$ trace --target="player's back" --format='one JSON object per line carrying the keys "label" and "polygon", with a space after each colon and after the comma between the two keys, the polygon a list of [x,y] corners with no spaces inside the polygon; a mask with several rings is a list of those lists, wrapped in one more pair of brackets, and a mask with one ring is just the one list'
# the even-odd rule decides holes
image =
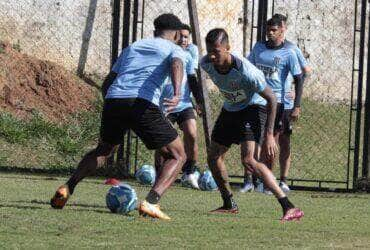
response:
{"label": "player's back", "polygon": [[168,40],[160,38],[152,38],[148,39],[145,39],[135,42],[124,50],[117,61],[112,70],[118,74],[115,80],[109,89],[106,98],[134,98],[139,97],[150,101],[158,105],[158,101],[161,87],[169,76],[171,59],[176,55],[176,53],[181,55],[181,48]]}

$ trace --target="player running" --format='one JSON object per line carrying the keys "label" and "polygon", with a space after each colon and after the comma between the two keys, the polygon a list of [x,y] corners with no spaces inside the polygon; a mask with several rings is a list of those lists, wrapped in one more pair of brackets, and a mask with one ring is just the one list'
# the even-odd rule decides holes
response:
{"label": "player running", "polygon": [[[249,61],[262,70],[265,76],[267,84],[271,87],[276,97],[278,103],[277,107],[277,111],[274,128],[274,137],[277,144],[279,141],[279,136],[282,132],[282,124],[284,117],[284,108],[285,84],[289,73],[293,76],[294,80],[296,96],[292,115],[296,114],[296,112],[300,110],[300,104],[303,87],[303,78],[301,72],[301,67],[298,61],[296,54],[292,49],[285,46],[283,33],[283,26],[281,18],[274,17],[267,21],[267,36],[268,40],[265,42],[257,42],[248,57]],[[261,160],[271,169],[276,156],[270,157],[265,154],[269,153],[262,149],[261,156]],[[268,194],[271,193],[269,189],[264,187],[263,182],[258,181],[257,191],[264,192]],[[246,177],[245,186],[250,186],[250,177]]]}
{"label": "player running", "polygon": [[[223,200],[223,206],[211,212],[230,213],[237,213],[238,209],[237,205],[233,198],[232,192],[228,180],[228,175],[224,161],[227,151],[233,143],[241,145],[241,158],[242,164],[252,172],[260,176],[275,195],[282,207],[283,211],[282,221],[296,220],[301,218],[305,214],[299,208],[295,208],[277,184],[271,171],[267,168],[265,164],[258,162],[254,156],[256,145],[264,142],[264,147],[270,157],[274,157],[276,150],[276,146],[273,135],[274,120],[276,113],[276,99],[272,91],[266,84],[264,74],[247,60],[230,53],[230,46],[227,32],[223,29],[213,29],[206,36],[207,55],[201,59],[201,66],[208,74],[223,95],[225,100],[223,107],[213,129],[210,150],[208,157],[208,163],[217,184]],[[266,116],[267,120],[266,128],[265,130]]]}
{"label": "player running", "polygon": [[144,200],[139,205],[138,209],[140,214],[147,215],[158,219],[170,220],[169,216],[162,212],[158,204],[161,197],[176,179],[185,161],[186,157],[182,143],[176,131],[164,116],[158,106],[161,90],[169,75],[173,84],[174,94],[172,98],[164,100],[167,107],[176,107],[180,99],[180,90],[183,77],[183,64],[184,53],[180,47],[176,45],[180,37],[179,30],[184,26],[177,16],[170,14],[162,14],[154,20],[154,38],[137,41],[123,51],[103,84],[103,91],[106,92],[101,124],[100,140],[96,148],[84,156],[75,172],[65,184],[59,187],[51,201],[51,207],[62,209],[73,192],[76,186],[82,179],[91,174],[99,167],[103,166],[107,158],[121,141],[122,136],[128,129],[132,129],[141,139],[148,149],[158,149],[164,160],[163,167],[154,185]]}
{"label": "player running", "polygon": [[[199,189],[198,180],[194,173],[196,169],[196,163],[198,159],[197,130],[196,118],[192,101],[191,93],[193,93],[199,108],[200,101],[200,97],[196,88],[197,84],[196,71],[198,67],[199,55],[197,46],[193,44],[189,44],[191,29],[188,25],[185,25],[180,31],[180,37],[179,44],[184,50],[186,55],[184,71],[184,76],[179,104],[171,110],[167,110],[165,106],[161,105],[163,110],[167,116],[167,117],[173,124],[177,123],[179,127],[183,132],[183,141],[187,159],[183,167],[183,180],[189,183],[194,189]],[[172,98],[174,92],[173,89],[173,84],[169,83],[164,86],[160,102],[162,104],[164,99]],[[156,170],[160,168],[162,164],[158,152],[155,153],[155,162]]]}

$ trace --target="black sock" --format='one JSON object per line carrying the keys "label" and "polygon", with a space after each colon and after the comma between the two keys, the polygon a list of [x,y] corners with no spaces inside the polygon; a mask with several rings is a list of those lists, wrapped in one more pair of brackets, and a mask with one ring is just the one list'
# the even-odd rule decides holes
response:
{"label": "black sock", "polygon": [[68,187],[70,195],[72,195],[74,191],[74,189],[76,185],[77,184],[73,183],[70,179],[66,184]]}
{"label": "black sock", "polygon": [[294,205],[289,201],[287,197],[283,197],[283,198],[278,199],[279,202],[282,207],[284,215],[290,208],[294,208]]}
{"label": "black sock", "polygon": [[183,168],[183,172],[187,174],[191,174],[195,172],[196,168],[195,166],[196,162],[197,161],[191,160],[187,160],[184,165]]}
{"label": "black sock", "polygon": [[152,204],[157,204],[159,201],[161,197],[156,191],[152,190],[151,189],[146,198],[146,201]]}
{"label": "black sock", "polygon": [[236,206],[236,203],[233,198],[233,194],[224,194],[226,195],[222,195],[222,198],[224,203],[223,207],[228,209],[232,208]]}
{"label": "black sock", "polygon": [[281,176],[280,178],[280,182],[282,182],[286,183],[286,177],[285,176]]}

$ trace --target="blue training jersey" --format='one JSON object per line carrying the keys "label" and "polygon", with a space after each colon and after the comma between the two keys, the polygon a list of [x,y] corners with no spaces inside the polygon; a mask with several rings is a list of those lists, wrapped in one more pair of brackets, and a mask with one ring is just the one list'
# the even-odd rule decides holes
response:
{"label": "blue training jersey", "polygon": [[266,86],[266,82],[263,73],[252,64],[246,58],[239,59],[237,56],[233,55],[236,62],[236,67],[231,69],[227,74],[221,74],[215,69],[208,56],[204,56],[201,61],[201,66],[208,74],[223,95],[225,99],[223,107],[228,111],[232,112],[239,111],[246,108],[249,105],[255,104],[262,105],[266,105],[266,101],[258,94],[264,90]]}
{"label": "blue training jersey", "polygon": [[299,64],[298,59],[294,51],[291,49],[283,46],[283,47],[276,49],[269,49],[264,42],[257,42],[253,48],[248,58],[251,63],[252,63],[258,68],[263,71],[264,75],[265,75],[267,84],[270,86],[275,94],[278,103],[283,103],[283,98],[285,94],[285,83],[289,72],[293,75],[297,75],[301,74],[301,68]]}
{"label": "blue training jersey", "polygon": [[[107,91],[106,99],[115,98],[123,99],[128,98],[141,98],[147,100],[156,105],[159,106],[159,101],[162,89],[170,74],[170,68],[173,58],[179,58],[183,60],[184,56],[184,53],[181,47],[168,40],[156,37],[158,38],[143,39],[134,43],[123,50],[113,67],[112,70],[117,73],[117,77]],[[182,65],[185,65],[184,60]]]}
{"label": "blue training jersey", "polygon": [[[198,60],[199,62],[198,55],[199,57],[197,45],[190,44],[185,50],[185,55],[184,62],[185,60],[184,70],[184,74],[183,81],[181,87],[181,95],[179,103],[170,113],[180,112],[188,108],[193,107],[192,100],[191,92],[189,87],[188,80],[187,76],[196,74],[196,70],[198,67]],[[163,105],[164,98],[172,99],[174,93],[173,88],[171,81],[170,81],[165,84],[161,95],[160,102],[160,106],[162,111],[166,113],[165,108]]]}
{"label": "blue training jersey", "polygon": [[[294,106],[294,99],[291,95],[293,78],[291,74],[289,74],[285,83],[285,92],[283,101],[284,105],[284,109],[292,109]],[[305,68],[308,64],[300,48],[295,44],[287,40],[286,40],[284,44],[287,48],[294,50],[298,59],[301,69]]]}

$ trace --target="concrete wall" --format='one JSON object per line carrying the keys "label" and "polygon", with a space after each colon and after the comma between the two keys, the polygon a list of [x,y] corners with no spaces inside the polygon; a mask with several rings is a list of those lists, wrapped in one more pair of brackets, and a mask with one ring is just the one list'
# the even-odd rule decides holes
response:
{"label": "concrete wall", "polygon": [[[99,74],[104,74],[109,70],[110,52],[111,4],[110,0],[63,0],[12,0],[0,2],[0,39],[19,44],[23,52],[56,62],[72,70],[84,70],[88,73]],[[275,0],[275,12],[289,15],[289,27],[288,38],[299,45],[308,57],[314,70],[313,75],[307,85],[306,94],[321,100],[349,100],[351,77],[354,11],[354,2],[342,0]],[[198,12],[201,29],[201,36],[205,36],[208,30],[215,27],[224,27],[229,31],[233,50],[242,55],[243,41],[242,23],[243,9],[243,0],[197,0]],[[188,22],[187,0],[146,0],[143,37],[151,37],[153,29],[152,22],[155,17],[164,12],[172,12],[180,16],[184,22]],[[248,20],[250,26],[252,19],[252,1],[248,0]],[[251,29],[249,26],[247,32],[249,38]]]}

